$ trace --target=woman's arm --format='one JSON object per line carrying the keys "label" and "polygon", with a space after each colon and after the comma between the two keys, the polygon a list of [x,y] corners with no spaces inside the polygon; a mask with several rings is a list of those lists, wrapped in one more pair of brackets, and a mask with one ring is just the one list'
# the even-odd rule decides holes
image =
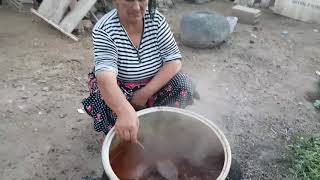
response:
{"label": "woman's arm", "polygon": [[117,83],[116,74],[112,72],[108,71],[103,71],[96,74],[98,84],[102,97],[107,104],[112,110],[112,111],[116,113],[118,117],[115,125],[116,131],[120,138],[129,141],[133,142],[137,142],[137,136],[139,123],[138,119],[137,114],[132,106],[126,99],[126,98],[119,87]]}
{"label": "woman's arm", "polygon": [[173,78],[181,69],[181,61],[179,60],[175,60],[171,61],[164,63],[164,65],[160,70],[154,77],[144,88],[148,96],[150,97],[157,92]]}
{"label": "woman's arm", "polygon": [[159,71],[147,85],[143,88],[135,92],[135,93],[131,102],[131,103],[136,109],[140,109],[144,108],[146,104],[148,99],[154,94],[157,92],[173,78],[181,69],[182,64],[180,60],[172,60],[174,61],[165,62],[163,66]]}
{"label": "woman's arm", "polygon": [[103,99],[106,103],[112,110],[117,115],[117,119],[115,127],[117,133],[121,139],[136,142],[139,124],[138,118],[136,113],[134,109],[126,99],[121,90],[117,84],[117,79],[116,75],[118,71],[117,62],[118,56],[117,52],[117,48],[114,42],[108,34],[103,30],[96,26],[93,31],[93,40],[95,59],[95,72],[98,83],[99,89]]}

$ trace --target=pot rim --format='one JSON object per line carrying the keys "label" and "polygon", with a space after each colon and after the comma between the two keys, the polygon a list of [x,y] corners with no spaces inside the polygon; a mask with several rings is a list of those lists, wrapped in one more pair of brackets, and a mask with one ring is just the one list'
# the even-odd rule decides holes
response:
{"label": "pot rim", "polygon": [[[227,139],[220,129],[212,122],[204,117],[200,115],[190,111],[182,109],[170,107],[151,107],[153,108],[149,108],[141,110],[137,112],[138,116],[139,117],[150,113],[157,112],[174,112],[185,115],[193,117],[201,122],[207,126],[216,134],[222,145],[224,152],[224,165],[219,176],[218,176],[217,180],[223,180],[227,178],[231,165],[232,158],[230,145]],[[109,178],[112,180],[119,180],[119,179],[116,175],[112,169],[109,159],[109,152],[112,141],[115,135],[115,131],[114,126],[108,133],[104,140],[101,153],[104,170]]]}

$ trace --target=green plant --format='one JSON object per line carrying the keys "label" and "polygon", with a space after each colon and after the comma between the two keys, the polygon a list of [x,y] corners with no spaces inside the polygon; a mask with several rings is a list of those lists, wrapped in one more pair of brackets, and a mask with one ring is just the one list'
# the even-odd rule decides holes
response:
{"label": "green plant", "polygon": [[313,104],[316,109],[320,109],[320,100],[315,100],[315,102]]}
{"label": "green plant", "polygon": [[289,146],[291,150],[291,162],[292,167],[290,168],[290,172],[296,177],[294,178],[305,180],[320,180],[320,136],[315,137],[305,138],[301,136],[296,136],[292,145]]}

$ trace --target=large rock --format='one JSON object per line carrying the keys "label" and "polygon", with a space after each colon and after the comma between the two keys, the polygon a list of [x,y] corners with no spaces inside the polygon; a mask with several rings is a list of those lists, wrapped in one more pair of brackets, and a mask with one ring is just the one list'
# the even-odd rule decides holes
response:
{"label": "large rock", "polygon": [[256,1],[257,0],[235,0],[235,3],[242,6],[246,6],[253,7]]}
{"label": "large rock", "polygon": [[182,17],[180,26],[182,43],[189,47],[198,48],[211,48],[216,46],[220,44],[225,41],[228,37],[230,33],[230,26],[226,18],[213,11],[196,11]]}
{"label": "large rock", "polygon": [[197,4],[201,4],[206,3],[211,1],[213,0],[186,0],[184,1]]}
{"label": "large rock", "polygon": [[165,9],[174,7],[174,1],[172,0],[157,0],[157,8],[161,10],[161,9]]}

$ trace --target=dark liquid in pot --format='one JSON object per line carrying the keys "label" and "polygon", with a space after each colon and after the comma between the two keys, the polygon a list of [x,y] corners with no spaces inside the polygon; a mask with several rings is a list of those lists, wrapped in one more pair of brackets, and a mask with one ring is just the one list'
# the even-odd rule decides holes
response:
{"label": "dark liquid in pot", "polygon": [[[116,175],[122,180],[174,180],[163,177],[157,168],[156,163],[163,160],[169,160],[177,168],[174,170],[178,171],[178,180],[213,180],[217,178],[220,174],[224,163],[224,155],[208,155],[207,158],[202,161],[200,165],[194,164],[187,159],[182,157],[178,155],[174,156],[169,156],[163,155],[159,156],[159,154],[148,151],[149,148],[143,149],[137,144],[121,143],[115,148],[110,152],[110,160],[112,168]],[[172,171],[170,168],[167,170]]]}

